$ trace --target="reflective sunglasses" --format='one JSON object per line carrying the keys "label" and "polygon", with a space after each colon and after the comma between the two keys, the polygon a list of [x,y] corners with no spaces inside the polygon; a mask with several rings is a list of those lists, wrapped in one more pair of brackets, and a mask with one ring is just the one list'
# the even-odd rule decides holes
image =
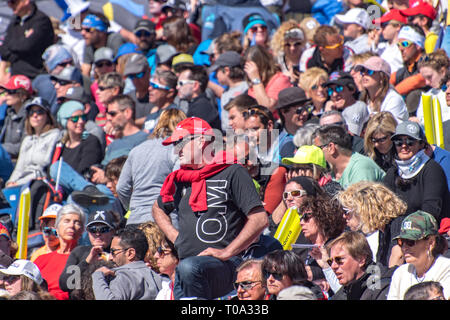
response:
{"label": "reflective sunglasses", "polygon": [[371,139],[372,143],[382,143],[386,141],[389,137],[390,136],[384,136],[380,138],[374,138],[372,137]]}
{"label": "reflective sunglasses", "polygon": [[340,257],[338,256],[336,257],[327,259],[327,262],[330,267],[333,263],[334,261],[338,266],[343,265],[344,261],[344,257]]}
{"label": "reflective sunglasses", "polygon": [[252,289],[257,283],[261,283],[261,281],[243,281],[241,282],[235,282],[234,285],[235,290],[238,290],[240,286],[243,290],[247,291]]}
{"label": "reflective sunglasses", "polygon": [[139,79],[143,78],[144,74],[145,76],[145,71],[135,74],[132,74],[128,76],[131,80],[135,79]]}
{"label": "reflective sunglasses", "polygon": [[101,68],[105,66],[108,67],[110,67],[114,64],[110,61],[102,61],[95,63],[95,65],[97,68]]}
{"label": "reflective sunglasses", "polygon": [[324,46],[324,48],[328,49],[332,50],[330,49],[335,49],[341,47],[344,43],[344,38],[341,34],[340,39],[342,40],[338,43],[334,45],[328,46]]}
{"label": "reflective sunglasses", "polygon": [[63,86],[68,85],[74,83],[71,81],[59,79],[54,79],[53,81],[56,85],[56,83],[60,85],[61,86]]}
{"label": "reflective sunglasses", "polygon": [[448,88],[449,87],[445,84],[444,83],[441,87],[441,90],[445,92]]}
{"label": "reflective sunglasses", "polygon": [[410,147],[416,144],[418,140],[410,138],[405,138],[407,139],[393,139],[392,141],[396,147],[400,147],[404,145],[405,144]]}
{"label": "reflective sunglasses", "polygon": [[401,41],[397,43],[397,46],[400,48],[406,48],[410,46],[412,43],[413,45],[413,42],[406,40],[402,41]]}
{"label": "reflective sunglasses", "polygon": [[303,213],[300,218],[300,220],[304,220],[302,221],[308,222],[312,217],[312,213]]}
{"label": "reflective sunglasses", "polygon": [[397,244],[401,247],[404,245],[406,245],[408,247],[412,247],[416,245],[417,241],[420,241],[418,240],[414,240],[398,238],[397,240]]}
{"label": "reflective sunglasses", "polygon": [[108,226],[89,226],[88,228],[87,226],[87,231],[94,234],[98,233],[102,234],[110,232],[112,229]]}
{"label": "reflective sunglasses", "polygon": [[269,115],[267,114],[263,111],[257,108],[252,108],[254,109],[250,109],[247,111],[242,112],[244,119],[248,119],[249,117],[257,115],[261,115],[266,118],[269,119],[270,119]]}
{"label": "reflective sunglasses", "polygon": [[361,75],[365,75],[372,76],[375,72],[374,70],[368,69],[364,67],[361,67],[360,72]]}
{"label": "reflective sunglasses", "polygon": [[93,27],[89,27],[91,28],[83,28],[80,30],[87,32],[87,33],[91,33],[95,31],[96,29]]}
{"label": "reflective sunglasses", "polygon": [[28,116],[33,116],[34,114],[38,115],[42,115],[46,114],[46,111],[40,108],[38,109],[32,109],[28,111]]}
{"label": "reflective sunglasses", "polygon": [[294,191],[289,191],[283,192],[283,198],[285,201],[288,197],[290,194],[290,196],[295,198],[298,197],[306,196],[307,194],[308,193],[304,190],[292,190]]}
{"label": "reflective sunglasses", "polygon": [[343,91],[344,87],[340,85],[334,87],[328,87],[327,90],[329,96],[330,96],[334,93],[333,92],[339,93]]}
{"label": "reflective sunglasses", "polygon": [[149,86],[154,89],[159,89],[168,91],[172,89],[171,88],[165,85],[160,84],[152,81],[150,81]]}
{"label": "reflective sunglasses", "polygon": [[44,235],[48,237],[53,236],[57,237],[57,230],[53,228],[49,227],[44,227],[42,231]]}
{"label": "reflective sunglasses", "polygon": [[271,278],[269,277],[272,276],[275,280],[280,281],[282,280],[283,276],[283,274],[269,271],[265,269],[263,271],[263,275],[265,279]]}
{"label": "reflective sunglasses", "polygon": [[177,82],[177,86],[181,87],[182,86],[186,85],[187,84],[191,84],[196,82],[196,80],[178,80]]}
{"label": "reflective sunglasses", "polygon": [[81,115],[69,117],[67,119],[71,120],[73,123],[77,123],[81,118],[83,122],[86,122],[87,120],[87,116],[88,115],[84,114],[82,115]]}
{"label": "reflective sunglasses", "polygon": [[254,33],[260,30],[262,31],[266,31],[267,30],[267,26],[255,26],[249,29]]}

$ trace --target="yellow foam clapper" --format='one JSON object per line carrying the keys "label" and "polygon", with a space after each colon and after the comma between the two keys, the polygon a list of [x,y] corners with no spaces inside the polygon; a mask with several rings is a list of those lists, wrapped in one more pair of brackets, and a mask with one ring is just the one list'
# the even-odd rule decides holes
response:
{"label": "yellow foam clapper", "polygon": [[443,132],[442,115],[440,103],[437,97],[436,96],[432,98],[433,123],[434,143],[439,147],[443,149],[444,149],[444,136]]}
{"label": "yellow foam clapper", "polygon": [[428,143],[433,144],[435,143],[433,129],[434,127],[433,122],[432,101],[432,97],[431,95],[422,93],[422,103],[423,109],[424,125],[425,135],[427,139]]}
{"label": "yellow foam clapper", "polygon": [[17,240],[18,248],[16,255],[16,259],[27,259],[28,232],[29,224],[30,213],[31,201],[31,197],[30,188],[28,187],[21,192],[20,196],[19,205],[18,228]]}
{"label": "yellow foam clapper", "polygon": [[105,4],[104,4],[102,8],[103,10],[104,15],[111,21],[115,20],[114,19],[114,10],[113,5],[109,2]]}
{"label": "yellow foam clapper", "polygon": [[276,231],[274,236],[282,245],[284,250],[292,250],[292,244],[295,243],[298,238],[301,231],[300,218],[297,207],[292,207],[287,209]]}

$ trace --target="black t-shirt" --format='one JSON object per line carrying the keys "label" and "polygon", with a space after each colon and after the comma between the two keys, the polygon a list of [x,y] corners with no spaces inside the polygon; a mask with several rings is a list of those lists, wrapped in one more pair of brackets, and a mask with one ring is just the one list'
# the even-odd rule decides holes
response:
{"label": "black t-shirt", "polygon": [[[178,214],[179,228],[179,234],[174,244],[181,259],[197,255],[207,247],[222,249],[229,245],[238,235],[246,222],[248,213],[254,208],[262,205],[254,184],[246,169],[238,164],[233,164],[214,176],[206,179],[208,211],[204,212],[193,212],[189,204],[192,187],[187,183],[176,184],[176,192],[174,196],[174,204]],[[170,211],[162,202],[161,196],[158,196],[158,206],[169,215]]]}
{"label": "black t-shirt", "polygon": [[101,163],[103,157],[103,153],[100,142],[96,136],[90,134],[86,139],[81,141],[81,142],[78,146],[74,148],[70,148],[64,147],[62,154],[64,161],[80,174],[82,174],[93,165]]}

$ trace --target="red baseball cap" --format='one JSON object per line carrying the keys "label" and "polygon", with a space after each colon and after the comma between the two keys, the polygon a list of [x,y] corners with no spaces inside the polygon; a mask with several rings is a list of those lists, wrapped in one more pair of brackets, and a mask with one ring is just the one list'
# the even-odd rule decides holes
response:
{"label": "red baseball cap", "polygon": [[441,220],[439,232],[440,234],[444,234],[448,232],[450,229],[450,218],[444,218]]}
{"label": "red baseball cap", "polygon": [[178,141],[190,135],[205,135],[214,136],[213,130],[209,124],[204,120],[200,118],[196,117],[191,117],[185,119],[178,123],[178,124],[170,137],[163,141],[162,144],[166,146]]}
{"label": "red baseball cap", "polygon": [[27,91],[31,94],[33,91],[31,83],[31,80],[27,77],[23,75],[14,75],[16,76],[12,76],[9,80],[3,87],[4,88],[8,90],[13,90],[21,88],[26,90]]}
{"label": "red baseball cap", "polygon": [[405,24],[407,23],[407,17],[401,13],[399,9],[391,9],[391,10],[387,12],[382,16],[380,18],[376,19],[373,20],[372,24],[380,24],[391,21],[391,20],[395,20]]}
{"label": "red baseball cap", "polygon": [[409,2],[410,6],[409,8],[401,10],[401,13],[406,16],[413,16],[421,14],[428,17],[433,20],[436,18],[437,13],[433,6],[430,4],[421,0],[414,0]]}

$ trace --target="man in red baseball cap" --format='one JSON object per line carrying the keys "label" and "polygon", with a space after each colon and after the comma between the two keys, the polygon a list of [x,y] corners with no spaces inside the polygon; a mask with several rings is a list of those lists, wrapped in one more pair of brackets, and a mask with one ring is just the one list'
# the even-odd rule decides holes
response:
{"label": "man in red baseball cap", "polygon": [[403,61],[402,56],[400,50],[397,45],[399,32],[402,26],[407,23],[407,17],[401,13],[399,9],[392,9],[387,12],[381,17],[377,19],[373,20],[373,25],[381,25],[381,32],[383,37],[386,41],[378,45],[378,53],[384,60],[388,62],[391,68],[391,72],[395,72],[400,69],[403,65]]}
{"label": "man in red baseball cap", "polygon": [[[161,189],[160,195],[154,205],[152,212],[155,221],[177,248],[180,261],[177,267],[173,292],[175,299],[194,297],[205,299],[213,299],[223,296],[232,291],[236,268],[243,260],[241,255],[252,243],[256,242],[268,223],[267,215],[249,173],[232,155],[228,157],[226,152],[214,154],[212,146],[215,136],[211,126],[201,118],[191,117],[180,122],[170,137],[163,141],[163,145],[173,144],[175,152],[180,157],[180,169],[168,175]],[[178,229],[173,226],[170,215],[175,209],[178,217]],[[212,161],[208,160],[213,155]]]}
{"label": "man in red baseball cap", "polygon": [[434,51],[436,43],[438,39],[438,35],[434,32],[431,29],[433,22],[436,17],[437,13],[436,9],[430,4],[428,2],[421,0],[410,0],[410,5],[408,9],[401,10],[402,14],[408,17],[408,22],[419,25],[423,30],[426,36],[424,48],[426,53],[428,54]]}

